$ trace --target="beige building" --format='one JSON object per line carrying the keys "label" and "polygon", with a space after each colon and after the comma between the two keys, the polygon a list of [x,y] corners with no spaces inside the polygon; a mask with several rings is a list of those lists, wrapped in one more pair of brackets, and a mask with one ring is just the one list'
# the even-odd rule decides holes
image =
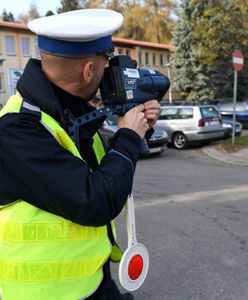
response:
{"label": "beige building", "polygon": [[[17,23],[7,22],[0,21],[0,108],[15,91],[17,81],[21,75],[26,64],[29,58],[40,58],[39,51],[37,45],[37,38],[35,34],[28,29],[26,25]],[[114,37],[113,40],[114,50],[116,55],[120,54],[129,55],[137,61],[138,67],[145,68],[150,68],[158,70],[166,75],[170,78],[170,67],[169,63],[170,59],[170,53],[174,47],[170,45],[153,43],[120,38]],[[167,94],[167,98],[172,98],[173,94],[171,90]]]}
{"label": "beige building", "polygon": [[37,47],[37,39],[35,35],[28,29],[26,25],[17,23],[7,22],[0,21],[0,105],[5,103],[11,95],[15,92],[16,83],[22,73],[25,66],[27,62],[30,57],[39,57],[39,51]]}

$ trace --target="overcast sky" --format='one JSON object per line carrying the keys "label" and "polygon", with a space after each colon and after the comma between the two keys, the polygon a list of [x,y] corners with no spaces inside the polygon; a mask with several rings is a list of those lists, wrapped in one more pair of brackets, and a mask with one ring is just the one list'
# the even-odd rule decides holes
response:
{"label": "overcast sky", "polygon": [[8,13],[11,12],[13,13],[15,18],[17,18],[20,14],[24,14],[28,12],[30,9],[31,4],[35,4],[41,16],[45,15],[48,10],[50,10],[56,13],[57,8],[62,6],[60,0],[9,0],[0,0],[1,5],[0,6],[0,13],[1,15],[3,11],[5,8]]}

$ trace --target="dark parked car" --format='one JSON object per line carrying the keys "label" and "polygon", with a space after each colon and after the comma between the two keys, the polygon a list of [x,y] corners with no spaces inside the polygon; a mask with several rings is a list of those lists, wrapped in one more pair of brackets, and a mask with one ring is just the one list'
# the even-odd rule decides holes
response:
{"label": "dark parked car", "polygon": [[[237,102],[235,111],[236,113],[236,120],[242,124],[243,128],[248,128],[248,103],[246,102]],[[233,104],[231,101],[230,103],[218,104],[216,106],[220,113],[222,117],[232,119],[233,117]]]}
{"label": "dark parked car", "polygon": [[[229,118],[223,118],[222,116],[222,126],[224,127],[225,131],[225,136],[226,138],[230,138],[232,136],[233,126],[233,120]],[[242,133],[242,124],[240,122],[236,121],[235,124],[235,136],[240,136]]]}
{"label": "dark parked car", "polygon": [[[154,132],[152,136],[150,138],[148,142],[148,150],[149,150],[145,155],[160,153],[164,151],[167,147],[168,140],[166,131],[162,128],[156,125],[152,128],[154,128]],[[105,121],[103,125],[99,131],[101,136],[108,147],[114,134],[117,130],[118,129],[117,124],[117,116],[115,115],[110,115]]]}

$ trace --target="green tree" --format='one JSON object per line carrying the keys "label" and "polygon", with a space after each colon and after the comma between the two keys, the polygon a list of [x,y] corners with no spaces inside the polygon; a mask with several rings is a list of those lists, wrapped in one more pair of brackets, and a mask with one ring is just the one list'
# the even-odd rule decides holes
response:
{"label": "green tree", "polygon": [[135,3],[126,3],[124,10],[124,23],[119,32],[118,36],[125,38],[139,40],[145,40],[146,24],[146,20],[148,13],[148,12],[147,8],[143,6],[138,4],[134,2]]}
{"label": "green tree", "polygon": [[79,3],[79,0],[62,0],[60,1],[62,6],[57,9],[57,13],[61,13],[70,11],[80,9],[81,7]]}
{"label": "green tree", "polygon": [[[195,40],[192,34],[192,25],[190,21],[194,12],[195,7],[192,4],[190,0],[182,2],[177,12],[178,16],[177,24],[173,33],[173,37],[172,42],[175,46],[175,49],[171,56],[171,63],[174,75],[173,81],[173,85],[176,91],[180,92],[183,98],[187,100],[194,101],[199,101],[198,96],[199,90],[203,92],[207,97],[213,92],[209,90],[207,93],[203,87],[207,87],[208,77],[206,74],[208,70],[207,66],[202,66],[199,62],[197,58],[196,51],[194,50]],[[205,71],[203,75],[202,73],[203,69]]]}
{"label": "green tree", "polygon": [[11,12],[8,13],[4,8],[2,15],[2,20],[8,22],[13,22],[15,21],[14,16]]}
{"label": "green tree", "polygon": [[[201,64],[207,64],[211,70],[210,75],[215,87],[216,95],[218,97],[231,97],[233,94],[233,79],[232,56],[233,51],[237,48],[246,54],[248,49],[248,36],[247,31],[245,28],[247,20],[247,7],[243,7],[243,3],[229,0],[216,0],[204,4],[202,0],[198,5],[196,0],[194,0],[197,9],[192,21],[193,35],[196,40],[197,45],[197,54]],[[238,95],[238,98],[243,98],[247,92],[245,80],[247,83],[247,69],[246,67],[240,75]]]}
{"label": "green tree", "polygon": [[146,26],[145,36],[146,40],[158,43],[168,43],[171,39],[171,33],[174,26],[174,22],[172,18],[172,13],[176,6],[175,1],[167,0],[145,0],[145,5],[147,8],[148,14],[146,20],[146,24],[150,24]]}
{"label": "green tree", "polygon": [[106,8],[111,9],[112,9],[119,12],[123,14],[125,10],[125,2],[122,0],[123,1],[113,0],[108,0],[110,1],[105,1],[106,3]]}
{"label": "green tree", "polygon": [[[200,1],[194,0],[185,0],[181,2],[179,13],[179,19],[175,30],[173,34],[173,39],[176,49],[172,56],[172,64],[174,68],[176,77],[174,79],[175,85],[177,90],[182,92],[182,94],[187,100],[204,102],[215,97],[231,97],[233,93],[233,84],[232,53],[237,47],[241,50],[247,52],[247,30],[243,30],[247,18],[236,1],[226,0],[204,0]],[[247,79],[246,70],[240,77],[239,92],[239,97],[244,97],[247,92],[243,83]]]}
{"label": "green tree", "polygon": [[104,0],[81,0],[80,2],[80,6],[83,8],[105,8],[106,5]]}
{"label": "green tree", "polygon": [[50,10],[46,12],[45,16],[49,16],[54,15],[53,11]]}
{"label": "green tree", "polygon": [[[146,0],[144,1],[135,0],[129,1],[121,2],[121,5],[109,6],[109,7],[114,9],[118,8],[117,10],[124,14],[124,24],[120,31],[118,35],[125,38],[148,41],[152,42],[161,43],[168,43],[171,38],[171,31],[173,27],[174,23],[172,16],[173,9],[175,8],[175,4],[173,0]],[[111,0],[112,4],[120,2],[121,1],[112,1]]]}

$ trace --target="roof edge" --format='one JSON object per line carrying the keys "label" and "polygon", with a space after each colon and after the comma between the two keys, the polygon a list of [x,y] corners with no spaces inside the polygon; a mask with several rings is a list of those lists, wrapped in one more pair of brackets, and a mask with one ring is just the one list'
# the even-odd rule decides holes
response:
{"label": "roof edge", "polygon": [[[143,41],[136,40],[123,38],[117,37],[114,36],[112,39],[114,43],[121,43],[126,45],[139,46],[151,48],[157,48],[161,49],[174,50],[175,48],[173,45],[169,44],[164,44],[151,42]],[[13,22],[1,21],[0,22],[0,28],[18,29],[22,29],[27,31],[31,33],[33,33],[34,32],[30,31],[26,24]]]}

